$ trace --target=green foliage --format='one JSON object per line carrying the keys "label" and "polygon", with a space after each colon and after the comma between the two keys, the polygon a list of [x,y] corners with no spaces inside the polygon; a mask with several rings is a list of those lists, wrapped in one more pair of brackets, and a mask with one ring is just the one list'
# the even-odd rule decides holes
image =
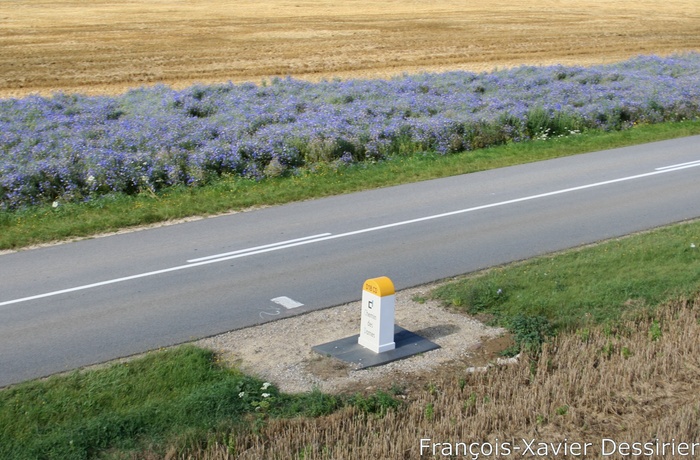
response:
{"label": "green foliage", "polygon": [[613,343],[609,341],[603,346],[601,350],[601,354],[607,359],[611,358],[615,351],[615,347]]}
{"label": "green foliage", "polygon": [[[399,137],[389,150],[387,160],[377,162],[374,157],[355,165],[346,165],[338,159],[347,152],[354,157],[362,157],[366,153],[349,148],[343,141],[318,139],[293,141],[303,161],[309,164],[307,170],[297,168],[292,175],[285,163],[268,161],[261,165],[269,177],[260,181],[226,176],[216,179],[202,177],[199,187],[171,187],[156,191],[144,186],[136,196],[112,195],[84,203],[62,203],[56,208],[44,205],[11,211],[0,211],[0,249],[15,249],[34,244],[116,230],[123,228],[198,215],[205,215],[243,209],[253,206],[279,204],[319,197],[467,173],[574,154],[696,134],[700,134],[700,122],[692,121],[641,126],[618,132],[587,132],[580,135],[553,138],[553,133],[575,128],[576,122],[558,114],[551,120],[534,110],[533,130],[545,126],[551,130],[548,141],[508,143],[507,134],[493,123],[475,127],[454,140],[453,155],[438,155]],[[482,149],[477,148],[497,141],[506,145]],[[503,119],[499,123],[506,127],[510,121]]]}
{"label": "green foliage", "polygon": [[404,395],[406,390],[407,389],[403,386],[393,383],[389,391],[391,395],[395,396]]}
{"label": "green foliage", "polygon": [[424,413],[425,418],[428,420],[433,420],[435,416],[435,411],[433,403],[428,403],[425,408]]}
{"label": "green foliage", "polygon": [[581,340],[584,344],[588,342],[590,338],[591,332],[590,328],[583,328],[577,331],[579,336]]}
{"label": "green foliage", "polygon": [[579,134],[583,128],[583,124],[581,120],[572,115],[565,112],[549,112],[540,107],[529,110],[526,125],[528,134],[532,139],[543,140],[553,137],[565,136],[573,134]]}
{"label": "green foliage", "polygon": [[467,291],[465,300],[469,314],[474,314],[496,308],[507,300],[508,294],[502,288],[491,282],[473,284]]}
{"label": "green foliage", "polygon": [[658,321],[653,321],[651,325],[650,324],[649,336],[651,341],[658,341],[662,336],[662,332],[660,324]]}
{"label": "green foliage", "polygon": [[461,392],[462,391],[463,391],[466,385],[466,379],[462,377],[458,380],[458,384]]}
{"label": "green foliage", "polygon": [[630,347],[623,346],[621,350],[621,354],[624,359],[629,359],[633,354],[629,348]]}
{"label": "green foliage", "polygon": [[[263,381],[220,366],[212,352],[185,346],[95,371],[83,372],[18,385],[0,392],[0,459],[72,459],[93,458],[107,450],[126,451],[148,445],[152,450],[175,439],[187,446],[205,444],[212,434],[235,453],[234,441],[219,436],[235,429],[251,429],[250,422],[263,423],[267,417],[319,416],[330,413],[349,403],[365,413],[382,416],[402,404],[394,397],[400,390],[347,397],[325,395],[318,391],[297,395],[285,395]],[[613,336],[615,328],[609,324],[673,296],[700,290],[700,252],[697,248],[700,225],[697,221],[605,243],[594,247],[535,259],[444,286],[432,294],[472,313],[487,313],[512,331],[518,347],[537,354],[543,342],[559,329],[579,330],[583,342],[587,342],[592,325],[606,323]],[[523,162],[700,132],[700,123],[665,124],[628,131],[505,146],[443,157],[428,153],[412,154],[375,164],[327,166],[283,178],[282,164],[271,166],[270,175],[280,175],[260,182],[225,178],[196,189],[175,188],[158,193],[146,191],[134,197],[113,196],[87,203],[0,212],[0,248],[15,248],[23,245],[181,217],[265,204],[271,204],[474,171]],[[531,130],[558,129],[574,127],[572,120],[549,120],[544,113],[533,112]],[[344,150],[341,145],[321,146],[309,155],[337,157]],[[651,324],[648,338],[659,341],[663,331],[658,321]],[[486,125],[470,139],[500,135]],[[600,351],[609,358],[617,351],[612,341]],[[465,410],[475,408],[476,394],[465,400]],[[430,403],[425,409],[426,417],[433,418],[435,407]],[[624,359],[632,354],[625,346],[619,352]],[[459,380],[461,391],[467,380]],[[538,424],[547,420],[538,415]]]}
{"label": "green foliage", "polygon": [[328,395],[323,393],[317,389],[307,393],[291,395],[284,394],[279,396],[278,403],[273,412],[274,416],[287,417],[301,416],[310,417],[317,417],[329,414],[341,408],[344,404],[343,400],[340,396]]}
{"label": "green foliage", "polygon": [[477,397],[476,393],[472,392],[467,399],[464,404],[465,409],[475,407],[476,403]]}
{"label": "green foliage", "polygon": [[367,414],[373,414],[381,416],[385,415],[390,410],[394,410],[401,406],[401,402],[390,394],[380,390],[367,396],[357,393],[348,399],[348,404],[357,408]]}
{"label": "green foliage", "polygon": [[[183,346],[170,350],[150,353],[146,357],[114,365],[104,369],[53,377],[45,381],[35,381],[15,386],[0,392],[0,431],[3,440],[0,444],[0,458],[17,460],[42,458],[75,460],[91,458],[108,449],[127,450],[173,442],[189,446],[201,444],[213,433],[229,432],[246,421],[263,422],[267,416],[291,417],[301,415],[316,416],[330,413],[342,405],[340,397],[323,395],[319,392],[297,395],[282,394],[269,383],[220,366],[213,352],[190,346]],[[388,400],[379,396],[374,401],[376,411],[389,406]]]}
{"label": "green foliage", "polygon": [[499,311],[500,306],[506,304],[511,292],[517,290],[517,286],[510,284],[499,283],[487,278],[482,278],[469,283],[452,283],[438,288],[433,294],[437,293],[438,297],[448,302],[453,306],[464,310],[468,313],[473,315],[486,312],[486,313],[495,314]]}
{"label": "green foliage", "polygon": [[[601,243],[594,246],[542,257],[473,275],[462,280],[446,284],[434,290],[432,295],[446,303],[473,314],[477,313],[490,315],[495,323],[508,328],[513,332],[520,347],[536,351],[544,338],[559,330],[578,331],[583,343],[588,340],[591,327],[597,324],[607,325],[612,334],[620,320],[653,313],[653,307],[672,297],[691,294],[700,288],[700,252],[693,245],[700,237],[700,222],[696,221],[662,228],[649,232]],[[662,330],[657,324],[650,331],[651,341],[659,338]]]}
{"label": "green foliage", "polygon": [[554,329],[548,318],[541,316],[526,316],[521,314],[517,314],[510,319],[508,326],[518,347],[532,355],[538,355],[541,349],[542,344],[550,337],[554,335]]}

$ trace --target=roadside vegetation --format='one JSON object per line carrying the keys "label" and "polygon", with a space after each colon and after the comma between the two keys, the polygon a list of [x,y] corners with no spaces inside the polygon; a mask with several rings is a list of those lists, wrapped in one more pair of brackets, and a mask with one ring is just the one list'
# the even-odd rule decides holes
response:
{"label": "roadside vegetation", "polygon": [[589,67],[571,66],[527,66],[478,74],[466,72],[408,75],[387,80],[337,80],[314,83],[279,78],[265,84],[196,85],[179,92],[163,85],[135,89],[114,97],[56,93],[52,97],[30,96],[19,99],[0,99],[0,249],[11,249],[37,243],[203,214],[210,214],[455,174],[651,140],[697,132],[700,101],[691,88],[698,88],[700,53],[686,53],[666,57],[642,56],[619,63]]}
{"label": "roadside vegetation", "polygon": [[700,421],[700,407],[696,399],[700,379],[700,224],[697,220],[493,269],[445,284],[432,293],[447,306],[507,326],[517,340],[521,354],[518,364],[467,374],[464,366],[427,377],[430,383],[405,395],[404,389],[390,386],[366,394],[328,395],[316,391],[304,394],[282,394],[275,386],[222,365],[214,353],[190,346],[158,351],[99,370],[82,371],[21,384],[0,391],[0,457],[16,459],[109,459],[348,458],[417,458],[420,438],[430,437],[437,441],[466,441],[540,437],[546,440],[579,439],[594,443],[602,437],[622,439],[695,439]]}
{"label": "roadside vegetation", "polygon": [[607,241],[588,247],[545,256],[472,275],[460,281],[445,284],[434,291],[434,295],[451,307],[510,329],[518,345],[516,354],[522,346],[535,354],[543,342],[557,332],[573,332],[602,324],[614,329],[620,321],[648,317],[658,305],[671,298],[687,297],[700,290],[700,222],[696,221],[653,230],[653,232]]}
{"label": "roadside vegetation", "polygon": [[144,357],[115,364],[104,369],[73,373],[18,385],[0,392],[0,456],[4,459],[55,459],[120,458],[121,454],[146,450],[162,451],[163,446],[177,450],[185,450],[215,442],[225,445],[232,440],[232,433],[245,432],[256,434],[271,418],[316,417],[329,414],[343,407],[354,407],[367,414],[382,414],[398,405],[398,401],[382,391],[369,396],[355,395],[347,396],[327,395],[317,392],[296,395],[282,394],[272,384],[224,367],[211,351],[187,345],[151,353]]}
{"label": "roadside vegetation", "polygon": [[355,164],[427,152],[450,154],[510,143],[575,134],[592,129],[621,130],[635,125],[698,119],[700,102],[691,89],[700,86],[700,53],[688,53],[666,57],[642,56],[619,63],[592,67],[568,66],[527,66],[479,74],[455,71],[436,74],[405,75],[387,80],[336,80],[313,83],[291,79],[275,79],[269,84],[196,85],[178,92],[164,85],[135,89],[116,97],[95,97],[59,93],[50,98],[31,96],[20,99],[0,99],[0,210],[10,210],[43,203],[56,204],[87,201],[112,194],[155,193],[173,186],[195,187],[209,183],[224,175],[257,179],[290,175],[317,163]]}
{"label": "roadside vegetation", "polygon": [[419,152],[378,162],[367,162],[355,164],[318,163],[298,171],[296,175],[258,180],[231,176],[224,176],[207,185],[199,187],[174,186],[155,193],[146,188],[135,195],[116,194],[81,203],[61,203],[55,207],[50,204],[38,205],[15,210],[0,211],[0,250],[17,249],[31,245],[79,237],[190,217],[244,210],[252,207],[280,204],[289,202],[443,177],[581,153],[700,134],[700,120],[634,126],[626,130],[609,132],[592,130],[576,135],[515,143],[447,155]]}

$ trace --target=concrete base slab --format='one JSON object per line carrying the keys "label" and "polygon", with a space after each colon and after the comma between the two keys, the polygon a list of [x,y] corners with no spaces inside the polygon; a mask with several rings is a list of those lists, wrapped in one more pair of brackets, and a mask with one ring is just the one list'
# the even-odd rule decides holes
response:
{"label": "concrete base slab", "polygon": [[376,353],[358,344],[359,334],[312,347],[314,351],[320,354],[337,358],[343,361],[355,364],[362,368],[367,368],[382,365],[428,351],[440,348],[440,346],[416,334],[395,325],[394,341],[396,345],[395,349],[380,353]]}

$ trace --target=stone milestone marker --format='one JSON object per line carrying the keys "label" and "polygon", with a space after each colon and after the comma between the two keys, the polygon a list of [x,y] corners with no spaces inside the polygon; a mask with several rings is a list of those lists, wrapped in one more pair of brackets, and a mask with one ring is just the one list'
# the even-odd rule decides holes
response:
{"label": "stone milestone marker", "polygon": [[312,347],[313,350],[325,356],[336,358],[346,362],[354,364],[361,368],[377,366],[439,348],[438,345],[414,333],[404,329],[394,324],[395,316],[395,290],[392,282],[387,276],[365,280],[362,293],[360,334],[344,338]]}
{"label": "stone milestone marker", "polygon": [[358,343],[364,347],[376,353],[380,353],[395,349],[396,345],[394,339],[395,301],[395,290],[392,282],[387,276],[366,280],[363,287],[360,333]]}

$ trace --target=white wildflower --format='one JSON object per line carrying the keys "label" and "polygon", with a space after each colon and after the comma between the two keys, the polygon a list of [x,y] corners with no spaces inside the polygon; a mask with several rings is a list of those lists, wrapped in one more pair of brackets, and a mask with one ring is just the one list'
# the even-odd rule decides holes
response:
{"label": "white wildflower", "polygon": [[271,385],[271,383],[270,382],[267,382],[263,383],[263,384],[261,388],[263,390],[267,390]]}
{"label": "white wildflower", "polygon": [[241,392],[238,394],[239,398],[243,398],[245,396],[245,392]]}
{"label": "white wildflower", "polygon": [[267,398],[271,396],[271,394],[269,393],[263,393],[260,395],[264,398]]}
{"label": "white wildflower", "polygon": [[52,204],[53,209],[54,208],[57,208],[59,206],[59,202],[58,201],[54,201]]}

